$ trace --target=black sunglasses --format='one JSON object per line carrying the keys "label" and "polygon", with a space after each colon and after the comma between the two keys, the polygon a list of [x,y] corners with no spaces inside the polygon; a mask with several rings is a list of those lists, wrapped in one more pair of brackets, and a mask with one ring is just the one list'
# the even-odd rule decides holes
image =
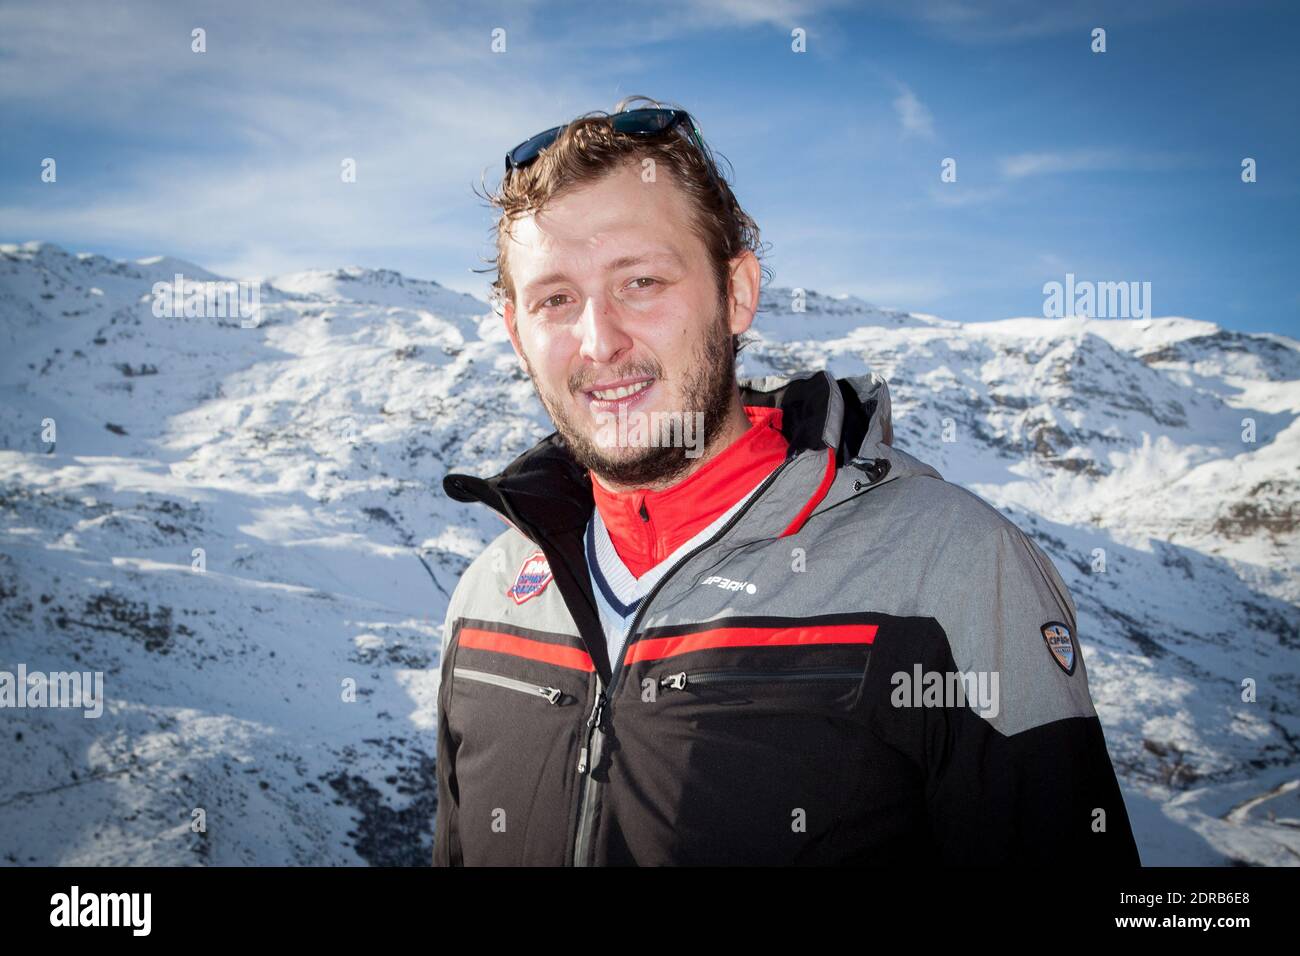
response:
{"label": "black sunglasses", "polygon": [[[694,121],[686,111],[678,109],[658,108],[644,108],[617,113],[609,117],[611,124],[616,131],[627,134],[642,136],[650,136],[669,132],[684,123],[691,132],[690,140],[696,145],[704,159],[711,178],[720,191],[720,185],[712,159],[704,145],[701,135]],[[505,159],[505,173],[508,177],[512,170],[526,166],[535,160],[543,150],[555,141],[568,124],[564,124],[544,131],[522,142],[507,153]]]}

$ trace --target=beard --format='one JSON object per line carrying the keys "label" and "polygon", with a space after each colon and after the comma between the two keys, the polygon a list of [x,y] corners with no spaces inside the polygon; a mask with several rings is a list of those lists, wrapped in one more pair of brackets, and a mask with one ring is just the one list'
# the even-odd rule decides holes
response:
{"label": "beard", "polygon": [[[690,448],[652,442],[647,448],[624,448],[622,454],[613,454],[595,442],[566,412],[566,405],[541,386],[524,355],[524,364],[538,395],[566,446],[579,465],[590,470],[607,483],[627,487],[643,487],[672,483],[708,456],[726,422],[729,408],[737,386],[731,334],[727,326],[725,300],[720,302],[712,323],[693,351],[689,365],[683,372],[681,395],[683,407],[679,410],[685,417],[702,411],[702,435],[695,436],[702,453],[689,455]],[[665,382],[662,368],[654,362],[633,362],[619,368],[613,379],[652,376],[657,384]],[[579,394],[583,383],[576,375],[568,384],[571,394]]]}

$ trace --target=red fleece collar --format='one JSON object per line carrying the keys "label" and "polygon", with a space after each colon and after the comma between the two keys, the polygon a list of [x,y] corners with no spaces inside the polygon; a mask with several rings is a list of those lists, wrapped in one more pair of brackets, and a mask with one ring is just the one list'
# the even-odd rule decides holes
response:
{"label": "red fleece collar", "polygon": [[592,475],[593,498],[619,557],[634,576],[639,578],[741,499],[786,458],[788,443],[781,431],[782,410],[777,408],[745,405],[744,410],[752,425],[744,434],[697,471],[675,485],[661,491],[635,490],[627,492],[610,492]]}

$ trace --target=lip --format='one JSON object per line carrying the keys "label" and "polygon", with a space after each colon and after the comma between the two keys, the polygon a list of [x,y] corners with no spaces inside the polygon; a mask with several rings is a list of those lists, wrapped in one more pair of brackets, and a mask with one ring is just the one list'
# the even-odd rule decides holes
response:
{"label": "lip", "polygon": [[591,397],[594,391],[621,387],[635,384],[645,381],[654,381],[653,376],[637,376],[603,383],[599,383],[584,390],[584,393]]}
{"label": "lip", "polygon": [[[622,410],[629,409],[644,402],[655,390],[658,382],[653,377],[641,376],[608,383],[601,383],[583,392],[587,399],[592,413],[616,413]],[[592,392],[596,389],[616,388],[645,381],[652,382],[649,386],[632,395],[612,400],[597,399]]]}

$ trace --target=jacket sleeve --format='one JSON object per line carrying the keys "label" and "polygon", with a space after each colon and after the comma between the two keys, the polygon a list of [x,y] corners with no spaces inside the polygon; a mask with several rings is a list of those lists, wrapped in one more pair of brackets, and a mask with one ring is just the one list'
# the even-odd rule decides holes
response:
{"label": "jacket sleeve", "polygon": [[[965,686],[978,689],[965,705],[924,708],[922,749],[928,815],[942,862],[977,865],[1016,862],[1135,867],[1141,864],[1128,815],[1093,703],[1079,646],[1075,605],[1051,560],[1017,527],[1008,521],[961,560],[966,573],[952,572],[951,589],[937,617],[943,640],[933,642],[943,666],[968,674]],[[983,678],[985,694],[977,692]]]}
{"label": "jacket sleeve", "polygon": [[459,803],[455,767],[455,744],[450,733],[448,719],[451,685],[449,672],[452,665],[448,652],[454,620],[456,603],[454,593],[446,615],[441,642],[436,696],[437,702],[437,730],[435,759],[437,786],[432,862],[434,866],[462,866],[462,858],[458,828]]}

